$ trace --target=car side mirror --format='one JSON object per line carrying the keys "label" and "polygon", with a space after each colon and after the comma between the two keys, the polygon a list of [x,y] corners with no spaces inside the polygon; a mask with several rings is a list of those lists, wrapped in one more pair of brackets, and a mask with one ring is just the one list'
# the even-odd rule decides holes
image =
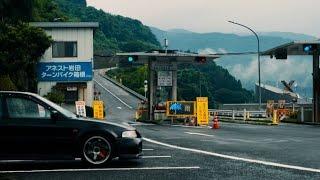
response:
{"label": "car side mirror", "polygon": [[57,110],[56,112],[55,110],[51,112],[51,119],[55,121],[60,120],[61,119],[61,115]]}

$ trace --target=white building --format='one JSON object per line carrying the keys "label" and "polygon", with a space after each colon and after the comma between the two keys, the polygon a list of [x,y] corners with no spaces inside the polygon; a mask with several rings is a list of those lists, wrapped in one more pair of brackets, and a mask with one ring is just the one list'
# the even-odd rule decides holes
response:
{"label": "white building", "polygon": [[55,88],[61,91],[65,94],[65,102],[74,104],[74,101],[81,100],[85,101],[87,106],[92,106],[94,85],[93,80],[93,30],[99,26],[97,22],[37,22],[29,24],[33,26],[43,28],[48,35],[53,39],[53,43],[47,50],[38,64],[37,70],[38,72],[38,93],[43,96],[50,92]]}

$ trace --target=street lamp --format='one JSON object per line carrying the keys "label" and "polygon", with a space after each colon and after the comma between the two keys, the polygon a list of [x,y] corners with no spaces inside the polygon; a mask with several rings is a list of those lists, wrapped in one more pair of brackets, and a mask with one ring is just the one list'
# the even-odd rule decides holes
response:
{"label": "street lamp", "polygon": [[261,109],[261,82],[260,67],[260,41],[258,36],[257,33],[250,28],[242,24],[235,22],[231,21],[227,21],[230,23],[241,26],[249,30],[256,36],[258,49],[257,48],[258,56],[258,68],[259,84],[259,109]]}

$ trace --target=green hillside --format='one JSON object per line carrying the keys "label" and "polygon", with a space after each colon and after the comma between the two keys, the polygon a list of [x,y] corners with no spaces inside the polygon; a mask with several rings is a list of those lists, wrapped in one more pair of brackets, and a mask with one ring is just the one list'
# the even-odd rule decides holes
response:
{"label": "green hillside", "polygon": [[[104,54],[113,53],[117,51],[133,52],[136,51],[144,51],[150,49],[159,49],[160,45],[156,37],[147,26],[145,26],[139,21],[117,15],[112,15],[101,10],[98,10],[92,7],[87,7],[85,0],[74,0],[70,1],[62,0],[54,0],[58,5],[60,9],[68,19],[68,21],[96,21],[100,23],[100,28],[95,34],[95,39],[94,43],[95,53]],[[253,100],[252,92],[243,89],[240,81],[231,76],[228,71],[217,65],[213,62],[211,62],[206,66],[192,67],[194,66],[181,67],[178,76],[179,87],[178,89],[179,99],[194,100],[197,96],[201,95],[210,97],[210,106],[212,107],[218,103],[237,103],[252,102]],[[144,74],[147,72],[145,67],[136,68],[114,70],[110,75],[120,77],[125,85],[143,94],[143,88]],[[186,46],[190,46],[190,44],[185,44]],[[198,84],[201,80],[201,86]],[[199,67],[201,72],[199,74]]]}
{"label": "green hillside", "polygon": [[[199,96],[205,96],[209,97],[209,107],[214,108],[223,103],[245,103],[254,102],[253,92],[247,90],[242,87],[240,80],[235,79],[235,77],[231,76],[227,70],[222,68],[221,66],[217,66],[215,62],[211,61],[205,64],[199,65],[195,65],[185,64],[180,66],[178,72],[178,100],[187,100],[191,101],[195,100]],[[122,82],[126,86],[143,95],[144,93],[144,89],[143,87],[144,81],[147,76],[147,69],[145,65],[140,67],[126,68],[122,68],[109,71],[107,73],[110,77],[114,77],[117,80]]]}
{"label": "green hillside", "polygon": [[[140,21],[117,15],[112,15],[101,10],[98,10],[92,7],[87,7],[85,0],[35,0],[39,2],[34,12],[34,21],[53,21],[56,17],[63,21],[94,21],[99,22],[100,26],[96,31],[94,37],[94,42],[95,54],[112,54],[121,51],[127,52],[140,51],[145,51],[151,49],[160,49],[160,45],[155,36],[147,26],[143,25]],[[179,99],[189,100],[193,100],[198,96],[208,96],[210,101],[210,106],[213,107],[220,103],[238,103],[253,102],[252,92],[243,89],[240,81],[231,76],[227,70],[217,65],[213,62],[209,62],[207,65],[197,66],[193,66],[187,65],[181,66],[178,75],[178,89]],[[110,76],[116,76],[121,79],[124,84],[138,92],[143,93],[143,83],[147,69],[145,67],[123,68],[110,72]],[[176,32],[182,32],[177,29]],[[190,44],[185,45],[190,47]]]}
{"label": "green hillside", "polygon": [[[95,54],[112,54],[119,51],[142,51],[159,48],[160,45],[155,36],[147,26],[143,25],[140,21],[117,15],[113,15],[109,13],[97,9],[93,7],[87,7],[85,0],[49,0],[43,1],[48,7],[42,6],[39,11],[47,10],[47,13],[40,13],[39,17],[34,20],[41,21],[53,21],[53,17],[47,15],[57,11],[59,13],[54,13],[59,20],[64,21],[90,21],[99,22],[100,27],[95,33],[94,40],[94,44]],[[41,1],[43,0],[36,0]]]}

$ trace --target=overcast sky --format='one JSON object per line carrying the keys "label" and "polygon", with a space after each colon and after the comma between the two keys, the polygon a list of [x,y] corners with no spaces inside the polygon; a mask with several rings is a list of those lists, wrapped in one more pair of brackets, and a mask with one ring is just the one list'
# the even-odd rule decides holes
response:
{"label": "overcast sky", "polygon": [[137,19],[143,22],[145,25],[157,27],[165,30],[175,28],[181,28],[197,32],[209,32],[246,33],[246,30],[226,22],[227,20],[231,20],[239,22],[248,26],[259,32],[272,31],[292,32],[303,33],[319,37],[320,27],[319,19],[320,11],[319,9],[320,5],[320,0],[87,0],[89,5],[113,14],[121,15]]}

